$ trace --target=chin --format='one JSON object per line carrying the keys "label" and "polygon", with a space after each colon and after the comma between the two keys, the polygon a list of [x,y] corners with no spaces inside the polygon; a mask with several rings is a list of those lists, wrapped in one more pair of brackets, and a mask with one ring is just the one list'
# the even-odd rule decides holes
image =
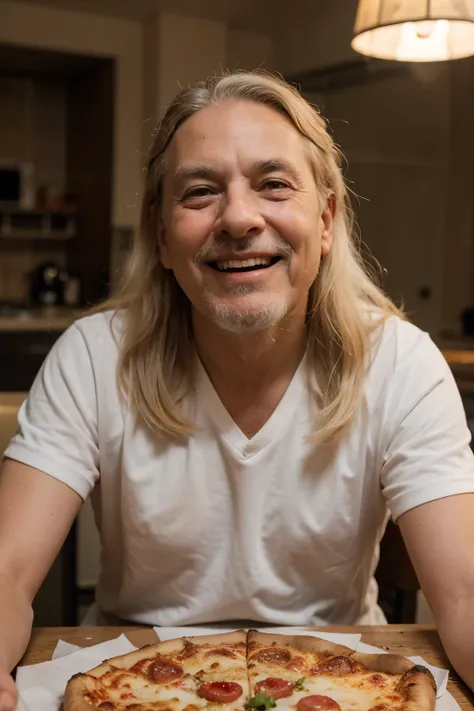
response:
{"label": "chin", "polygon": [[256,306],[245,308],[214,304],[208,309],[208,314],[211,320],[222,329],[228,331],[238,334],[242,334],[259,332],[271,329],[279,325],[287,314],[288,310],[286,303],[282,302],[278,304],[256,307]]}

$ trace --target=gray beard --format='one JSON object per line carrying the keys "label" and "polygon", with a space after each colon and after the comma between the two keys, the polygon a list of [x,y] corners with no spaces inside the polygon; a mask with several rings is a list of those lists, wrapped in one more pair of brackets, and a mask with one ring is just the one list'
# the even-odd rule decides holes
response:
{"label": "gray beard", "polygon": [[[259,308],[241,309],[243,308],[233,308],[209,301],[208,304],[211,319],[222,329],[228,331],[238,334],[243,334],[267,330],[275,327],[283,320],[287,313],[287,304],[283,302],[272,304]],[[251,290],[246,287],[240,287],[243,290],[238,293],[247,293]]]}

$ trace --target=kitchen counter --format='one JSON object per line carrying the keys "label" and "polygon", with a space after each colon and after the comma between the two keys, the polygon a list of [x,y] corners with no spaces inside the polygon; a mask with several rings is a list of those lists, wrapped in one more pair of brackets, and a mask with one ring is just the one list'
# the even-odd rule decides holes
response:
{"label": "kitchen counter", "polygon": [[449,365],[453,366],[462,365],[474,365],[474,350],[458,349],[442,349],[442,352]]}
{"label": "kitchen counter", "polygon": [[64,331],[75,321],[86,313],[86,309],[58,308],[33,309],[14,315],[0,315],[0,332],[55,331]]}
{"label": "kitchen counter", "polygon": [[27,392],[0,392],[0,460],[10,440],[15,434],[17,430],[17,416],[18,410],[27,396]]}

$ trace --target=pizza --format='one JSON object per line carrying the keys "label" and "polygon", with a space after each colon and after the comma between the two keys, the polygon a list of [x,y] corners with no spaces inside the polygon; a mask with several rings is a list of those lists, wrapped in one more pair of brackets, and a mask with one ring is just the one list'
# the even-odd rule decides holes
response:
{"label": "pizza", "polygon": [[282,711],[435,711],[436,685],[430,670],[401,656],[392,654],[366,654],[311,636],[277,635],[251,630],[176,639],[147,646],[131,653],[110,659],[86,673],[77,674],[68,682],[63,703],[63,711],[203,711],[264,711],[275,708]]}
{"label": "pizza", "polygon": [[96,708],[105,711],[198,711],[210,705],[217,705],[219,710],[243,709],[245,701],[249,696],[249,689],[246,658],[247,636],[245,630],[237,632],[170,640],[141,648],[134,652],[110,659],[88,672],[75,675],[68,683],[63,704],[64,711],[91,711]]}

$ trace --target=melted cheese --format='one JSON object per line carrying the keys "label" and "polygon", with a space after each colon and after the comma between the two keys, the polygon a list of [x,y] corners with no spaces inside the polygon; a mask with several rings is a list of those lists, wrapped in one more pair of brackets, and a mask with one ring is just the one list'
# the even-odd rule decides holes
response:
{"label": "melted cheese", "polygon": [[290,696],[276,701],[278,709],[289,709],[294,710],[299,700],[305,696],[316,694],[330,697],[341,706],[342,711],[369,711],[372,707],[382,704],[396,710],[400,708],[402,703],[402,697],[394,691],[399,678],[381,674],[386,680],[386,686],[371,686],[369,680],[372,673],[368,675],[355,674],[348,678],[342,678],[323,676],[306,679],[303,683],[304,691],[296,691]]}
{"label": "melted cheese", "polygon": [[[169,685],[154,682],[143,674],[128,673],[126,669],[116,669],[96,679],[89,677],[88,685],[95,702],[109,701],[116,706],[116,711],[126,711],[127,706],[136,703],[151,705],[150,708],[178,711],[184,711],[187,706],[193,707],[188,711],[196,711],[207,708],[217,708],[221,711],[241,711],[249,695],[249,690],[245,649],[236,649],[230,647],[234,655],[218,654],[219,646],[202,645],[197,648],[195,653],[180,660],[179,654],[168,657],[182,666],[185,672],[184,677]],[[229,704],[212,704],[197,695],[198,683],[212,681],[231,681],[239,683],[244,691],[240,698]],[[216,649],[218,653],[211,653]]]}
{"label": "melted cheese", "polygon": [[165,686],[156,684],[142,676],[121,670],[109,673],[96,680],[89,676],[88,685],[91,692],[99,698],[117,704],[123,704],[158,702],[161,706],[178,709],[190,704],[200,707],[206,707],[206,701],[197,697],[195,682],[190,678],[186,678],[176,686]]}
{"label": "melted cheese", "polygon": [[[237,701],[229,705],[219,705],[219,709],[242,708],[249,695],[249,689],[246,654],[245,646],[224,645],[199,645],[193,655],[180,660],[179,655],[175,655],[173,659],[182,665],[186,673],[194,677],[197,675],[202,682],[223,681],[235,682],[241,685],[243,693]],[[232,656],[220,653],[222,650],[231,652]]]}

